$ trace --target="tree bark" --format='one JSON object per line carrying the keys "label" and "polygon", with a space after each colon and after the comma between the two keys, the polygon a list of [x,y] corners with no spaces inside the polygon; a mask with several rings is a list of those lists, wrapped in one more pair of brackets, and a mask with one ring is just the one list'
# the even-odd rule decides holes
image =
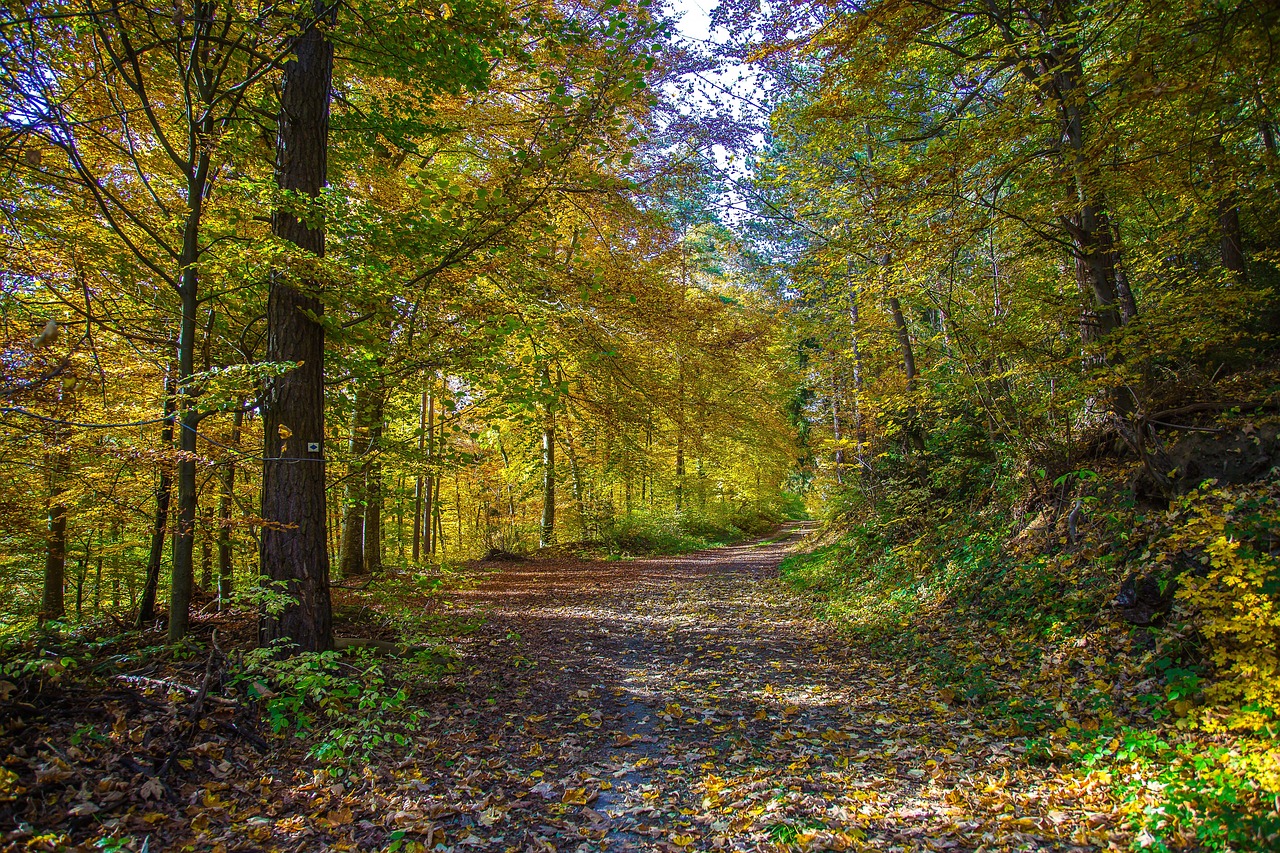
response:
{"label": "tree bark", "polygon": [[684,383],[683,364],[679,369],[679,375],[677,389],[677,406],[675,422],[676,430],[675,487],[675,506],[677,513],[683,510],[684,484],[686,474],[685,455],[684,412]]}
{"label": "tree bark", "polygon": [[[909,396],[914,392],[917,369],[909,330],[898,298],[890,296],[888,302],[900,349],[903,365],[906,392]],[[917,410],[913,403],[908,405],[906,414],[907,420],[905,431],[908,441],[917,454],[923,454],[925,447],[923,436],[916,422]]]}
{"label": "tree bark", "polygon": [[434,478],[434,508],[433,512],[434,522],[434,531],[432,540],[433,554],[437,551],[443,556],[445,552],[445,545],[443,531],[442,508],[442,488],[440,475],[436,474]]}
{"label": "tree bark", "polygon": [[1236,281],[1242,283],[1247,280],[1247,263],[1243,249],[1243,240],[1238,205],[1230,198],[1224,198],[1219,201],[1219,210],[1218,221],[1220,234],[1221,252],[1223,266],[1232,273]]}
{"label": "tree bark", "polygon": [[862,410],[862,398],[864,391],[864,376],[860,345],[858,293],[856,288],[851,285],[848,292],[849,317],[850,321],[850,341],[852,361],[852,370],[854,389],[853,408],[856,446],[855,455],[859,468],[859,475],[865,484],[873,472],[867,458],[866,450],[867,442],[865,425]]}
{"label": "tree bark", "polygon": [[[234,459],[229,459],[223,464],[218,505],[218,600],[219,610],[224,610],[229,607],[233,588],[234,565],[233,560],[233,541],[231,533],[231,513],[234,500],[235,463]],[[231,446],[236,449],[240,447],[243,419],[243,400],[241,400],[232,420]]]}
{"label": "tree bark", "polygon": [[[421,561],[422,529],[422,519],[425,477],[420,469],[415,478],[414,509],[414,514],[412,540],[412,562],[416,564]],[[423,391],[421,396],[418,444],[419,455],[423,455],[426,444],[427,415],[429,400],[429,392]]]}
{"label": "tree bark", "polygon": [[200,589],[206,593],[213,589],[213,548],[215,535],[214,528],[214,516],[213,507],[205,506],[199,513],[201,520],[200,540],[201,544],[201,564]]}
{"label": "tree bark", "polygon": [[[429,394],[427,406],[426,436],[427,462],[428,467],[424,487],[424,546],[427,554],[436,553],[436,545],[432,517],[435,501],[436,476],[432,473],[435,455],[435,396]],[[503,450],[504,466],[506,463],[505,449]]]}
{"label": "tree bark", "polygon": [[[326,538],[324,436],[324,330],[318,319],[323,312],[319,281],[277,270],[271,276],[267,315],[267,361],[298,363],[296,368],[269,380],[263,399],[264,424],[263,527],[260,547],[262,571],[267,580],[281,583],[294,601],[278,612],[263,612],[258,636],[263,645],[287,639],[301,652],[332,649],[332,620]],[[333,19],[332,10],[318,1],[312,6],[315,17],[295,40],[292,59],[285,63],[278,126],[276,170],[277,186],[303,199],[317,199],[326,182],[333,47],[323,34]],[[272,234],[318,257],[324,255],[325,233],[320,211],[312,208],[303,219],[284,205],[273,212]]]}
{"label": "tree bark", "polygon": [[[1064,162],[1070,173],[1076,197],[1070,201],[1076,212],[1061,218],[1062,226],[1071,236],[1077,261],[1077,273],[1094,297],[1094,316],[1090,321],[1096,328],[1096,339],[1103,339],[1124,322],[1117,304],[1116,268],[1121,260],[1109,221],[1107,200],[1097,185],[1095,165],[1090,161],[1086,143],[1088,98],[1084,88],[1084,71],[1078,45],[1067,42],[1050,46],[1023,67],[1023,74],[1046,104],[1054,105],[1059,123],[1059,139],[1065,143]],[[1012,50],[1022,53],[1026,40],[1015,32],[1008,12],[993,0],[986,0],[986,13]],[[1054,17],[1069,22],[1073,14],[1070,4],[1049,4],[1041,17],[1027,14],[1043,38]]]}
{"label": "tree bark", "polygon": [[893,321],[903,363],[903,367],[906,383],[906,389],[909,393],[913,391],[917,372],[913,349],[908,328],[901,307],[900,302],[897,297],[888,297],[888,303]]}
{"label": "tree bark", "polygon": [[579,517],[579,521],[583,538],[587,537],[587,517],[585,505],[585,493],[584,484],[573,441],[568,420],[566,420],[563,428],[564,446],[569,463],[574,498]]}
{"label": "tree bark", "polygon": [[[172,490],[172,469],[169,461],[165,460],[160,463],[160,477],[155,493],[156,511],[154,516],[146,576],[137,619],[137,628],[142,629],[155,618],[155,606],[167,529]],[[172,452],[175,412],[174,388],[172,379],[167,379],[165,384],[164,417],[161,435],[161,452],[166,455]]]}
{"label": "tree bark", "polygon": [[63,478],[66,466],[65,452],[58,448],[47,455],[48,471],[48,493],[45,562],[42,603],[39,621],[60,620],[65,616],[64,587],[65,583],[67,509],[62,498],[64,491]]}
{"label": "tree bark", "polygon": [[838,484],[843,484],[845,461],[844,449],[842,445],[842,434],[840,404],[841,386],[838,371],[833,357],[831,383],[831,409],[834,449],[833,459],[835,479]]}
{"label": "tree bark", "polygon": [[344,577],[365,575],[364,553],[365,513],[367,497],[367,478],[368,470],[366,458],[370,450],[368,384],[363,380],[358,380],[355,389],[348,450],[351,457],[345,486],[339,557],[339,570]]}
{"label": "tree bark", "polygon": [[[186,635],[189,624],[189,611],[194,583],[194,551],[197,505],[196,461],[199,415],[191,382],[195,369],[198,299],[199,228],[210,160],[207,147],[192,146],[199,151],[196,168],[188,182],[187,199],[189,210],[185,224],[179,289],[181,305],[180,331],[178,345],[178,422],[181,427],[179,437],[177,529],[173,545],[173,563],[168,630],[169,642],[176,642]],[[211,132],[213,128],[210,120],[206,131]]]}
{"label": "tree bark", "polygon": [[382,377],[378,376],[371,382],[368,429],[369,443],[368,455],[370,460],[366,463],[363,551],[363,569],[366,574],[381,572],[383,553],[383,510],[384,496],[382,467],[380,455],[384,413],[384,389]]}
{"label": "tree bark", "polygon": [[540,532],[540,547],[547,547],[555,543],[555,416],[552,404],[548,402],[545,409],[542,440],[543,482],[543,503]]}

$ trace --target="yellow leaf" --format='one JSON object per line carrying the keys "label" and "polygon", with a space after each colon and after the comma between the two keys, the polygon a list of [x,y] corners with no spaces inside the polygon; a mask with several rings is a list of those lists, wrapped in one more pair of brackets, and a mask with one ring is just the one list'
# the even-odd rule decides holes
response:
{"label": "yellow leaf", "polygon": [[577,805],[587,805],[594,797],[589,796],[586,788],[569,788],[565,790],[562,799],[562,803]]}

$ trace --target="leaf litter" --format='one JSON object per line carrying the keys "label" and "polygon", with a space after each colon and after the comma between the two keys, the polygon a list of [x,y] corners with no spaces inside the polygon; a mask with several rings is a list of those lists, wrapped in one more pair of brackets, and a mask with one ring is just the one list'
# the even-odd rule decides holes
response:
{"label": "leaf litter", "polygon": [[440,682],[413,693],[422,722],[401,745],[388,741],[373,758],[343,775],[307,757],[298,741],[261,734],[241,703],[222,700],[193,715],[203,661],[190,662],[184,687],[163,687],[174,675],[116,687],[100,696],[48,689],[6,707],[0,812],[8,849],[93,849],[549,851],[646,850],[1053,850],[1127,847],[1132,838],[1105,775],[1030,759],[1023,741],[1002,722],[986,720],[911,665],[848,642],[777,579],[777,566],[796,538],[717,549],[680,557],[605,563],[563,559],[512,564],[473,588],[451,593],[457,615],[485,618],[481,629],[457,638],[460,665]]}

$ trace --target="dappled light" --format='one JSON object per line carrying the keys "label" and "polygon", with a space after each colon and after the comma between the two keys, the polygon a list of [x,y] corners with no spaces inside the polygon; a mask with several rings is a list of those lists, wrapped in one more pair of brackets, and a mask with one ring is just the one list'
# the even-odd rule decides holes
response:
{"label": "dappled light", "polygon": [[0,6],[0,851],[454,853],[810,853],[816,851],[1271,853],[1280,849],[1280,24],[1280,4],[1252,0],[25,0]]}

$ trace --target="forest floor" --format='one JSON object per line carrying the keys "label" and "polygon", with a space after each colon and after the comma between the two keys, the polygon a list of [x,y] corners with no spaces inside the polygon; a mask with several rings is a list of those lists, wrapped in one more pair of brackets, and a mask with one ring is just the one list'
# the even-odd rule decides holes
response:
{"label": "forest floor", "polygon": [[470,655],[490,680],[450,708],[446,730],[472,732],[480,753],[458,748],[441,795],[474,772],[498,783],[474,781],[477,823],[459,842],[485,849],[629,850],[928,849],[1060,849],[1123,841],[1103,785],[1024,760],[1024,749],[941,698],[922,671],[851,645],[778,580],[777,567],[807,529],[796,524],[767,540],[676,557],[609,563],[521,563],[459,598],[487,616],[493,639]]}
{"label": "forest floor", "polygon": [[[86,849],[141,850],[630,850],[1059,849],[1125,846],[1129,840],[1104,779],[1030,759],[1020,740],[942,694],[918,667],[850,643],[778,579],[778,565],[807,530],[795,524],[762,541],[678,556],[603,563],[564,559],[508,563],[472,588],[448,594],[454,615],[484,622],[458,641],[458,665],[441,683],[413,696],[421,717],[407,744],[384,749],[354,774],[335,776],[277,738],[269,750],[225,699],[196,715],[186,710],[198,697],[118,689],[99,698],[69,747],[70,722],[49,722],[63,698],[46,698],[6,740],[11,794],[0,806],[10,849],[56,849],[79,841]],[[199,719],[174,749],[153,731]],[[178,755],[178,765],[159,783],[152,765]],[[203,661],[195,660],[186,680],[198,684]]]}

